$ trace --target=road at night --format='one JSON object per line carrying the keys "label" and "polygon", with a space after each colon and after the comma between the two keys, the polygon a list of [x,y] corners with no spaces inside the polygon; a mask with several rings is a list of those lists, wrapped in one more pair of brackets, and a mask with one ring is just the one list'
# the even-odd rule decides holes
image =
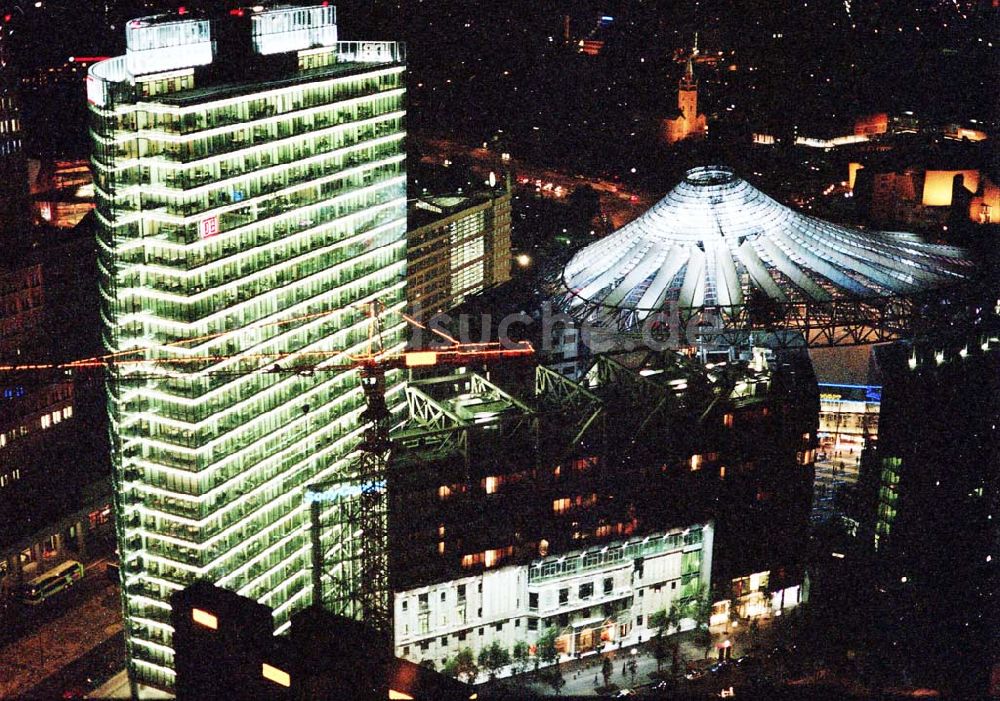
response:
{"label": "road at night", "polygon": [[651,207],[655,200],[650,194],[631,189],[609,179],[571,175],[554,169],[537,167],[512,157],[502,163],[494,151],[480,147],[476,148],[451,140],[435,138],[421,139],[421,145],[425,160],[429,159],[436,164],[441,164],[445,159],[454,160],[460,157],[471,160],[480,169],[486,171],[509,167],[514,172],[521,187],[528,187],[534,182],[542,195],[552,197],[567,196],[577,187],[588,185],[596,191],[600,199],[602,213],[607,217],[612,229],[618,229]]}
{"label": "road at night", "polygon": [[118,588],[105,577],[105,563],[100,561],[88,565],[86,576],[73,588],[34,610],[29,607],[17,608],[7,612],[12,624],[21,633],[17,639],[6,642],[0,650],[0,697],[12,697],[23,696],[49,677],[59,672],[100,645],[122,632],[121,607]]}

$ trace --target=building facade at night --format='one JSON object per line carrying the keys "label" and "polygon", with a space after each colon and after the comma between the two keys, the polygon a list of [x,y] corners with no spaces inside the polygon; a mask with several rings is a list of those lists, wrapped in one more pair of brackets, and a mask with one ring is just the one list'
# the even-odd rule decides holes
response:
{"label": "building facade at night", "polygon": [[820,407],[818,436],[820,449],[829,454],[840,453],[860,454],[867,442],[877,439],[881,387],[874,385],[858,385],[831,383],[819,383]]}
{"label": "building facade at night", "polygon": [[877,449],[864,459],[861,484],[868,506],[865,536],[870,539],[886,618],[894,623],[892,641],[902,649],[921,648],[921,659],[914,683],[938,686],[958,698],[987,698],[992,672],[994,694],[999,666],[995,648],[997,575],[996,548],[1000,535],[996,519],[1000,486],[1000,323],[989,307],[982,307],[982,313],[966,334],[953,332],[950,338],[924,339],[875,349],[885,378]]}
{"label": "building facade at night", "polygon": [[37,354],[44,338],[45,290],[43,282],[43,266],[39,264],[20,266],[5,270],[0,269],[0,360],[12,363],[30,357],[35,361],[41,360]]}
{"label": "building facade at night", "polygon": [[805,538],[812,484],[817,407],[814,378],[786,357],[772,369],[763,357],[716,373],[669,353],[637,362],[636,357],[601,355],[590,360],[577,381],[539,365],[533,377],[494,383],[474,373],[415,380],[407,386],[408,418],[396,434],[389,474],[390,577],[394,596],[395,654],[415,661],[432,660],[437,665],[466,646],[478,651],[496,641],[508,649],[518,640],[533,645],[547,630],[555,629],[557,646],[567,656],[606,645],[647,640],[656,632],[648,617],[676,602],[684,604],[702,592],[720,605],[718,621],[762,615],[799,603],[803,578],[800,538]]}
{"label": "building facade at night", "polygon": [[15,28],[7,21],[0,25],[0,115],[0,164],[3,168],[4,176],[0,184],[0,240],[7,246],[19,248],[29,239],[27,212],[28,206],[27,177],[18,89],[19,83],[12,56],[11,43]]}
{"label": "building facade at night", "polygon": [[445,311],[462,303],[468,296],[509,280],[511,263],[511,191],[508,182],[469,196],[433,197],[420,199],[410,212],[407,255],[407,299],[411,309],[420,309],[425,316]]}
{"label": "building facade at night", "polygon": [[[333,6],[239,9],[215,17],[189,12],[136,19],[126,24],[126,54],[92,65],[89,74],[105,347],[134,362],[115,365],[108,384],[117,522],[131,680],[168,689],[174,681],[169,596],[197,578],[204,579],[271,607],[278,633],[288,628],[291,613],[310,604],[308,514],[302,491],[309,483],[343,476],[360,433],[363,396],[356,371],[288,373],[274,367],[275,354],[291,363],[310,362],[307,353],[362,352],[369,342],[366,302],[384,302],[383,336],[387,350],[402,348],[406,242],[403,46],[392,42],[339,41]],[[389,401],[401,391],[401,375],[388,373]]]}
{"label": "building facade at night", "polygon": [[[709,587],[713,531],[710,523],[629,540],[609,541],[600,546],[532,560],[529,564],[487,569],[478,574],[403,591],[394,595],[395,653],[405,659],[434,661],[437,665],[467,646],[477,652],[497,641],[509,651],[520,640],[532,646],[550,629],[557,629],[556,646],[560,652],[569,656],[626,641],[648,640],[658,630],[649,617],[677,603],[682,605],[697,595],[700,586]],[[692,629],[695,621],[685,618],[680,629]]]}

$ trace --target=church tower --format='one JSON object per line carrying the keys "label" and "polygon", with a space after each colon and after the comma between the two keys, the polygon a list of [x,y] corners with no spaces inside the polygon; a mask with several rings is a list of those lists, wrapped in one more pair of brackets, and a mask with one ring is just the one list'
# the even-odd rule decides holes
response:
{"label": "church tower", "polygon": [[688,58],[684,75],[681,78],[678,85],[678,108],[681,113],[683,119],[690,124],[694,124],[697,119],[697,81],[694,76],[693,69],[693,56]]}
{"label": "church tower", "polygon": [[662,135],[667,144],[673,144],[686,139],[701,139],[705,137],[707,132],[707,123],[705,115],[699,115],[698,110],[697,81],[694,75],[693,60],[698,53],[697,38],[696,34],[693,48],[687,60],[685,71],[678,83],[677,112],[663,120]]}

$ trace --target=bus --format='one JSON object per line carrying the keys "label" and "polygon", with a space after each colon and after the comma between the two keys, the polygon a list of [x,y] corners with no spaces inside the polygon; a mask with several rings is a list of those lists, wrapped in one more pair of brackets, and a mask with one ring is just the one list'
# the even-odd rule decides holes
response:
{"label": "bus", "polygon": [[20,597],[22,602],[28,605],[38,605],[59,592],[70,587],[77,581],[83,578],[85,573],[84,565],[73,560],[64,562],[21,586]]}

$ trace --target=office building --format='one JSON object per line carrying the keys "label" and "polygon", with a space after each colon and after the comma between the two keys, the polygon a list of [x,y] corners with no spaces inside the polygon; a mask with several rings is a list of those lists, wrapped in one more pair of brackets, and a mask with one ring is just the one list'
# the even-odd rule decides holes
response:
{"label": "office building", "polygon": [[23,147],[23,135],[20,110],[19,81],[12,54],[12,37],[16,29],[8,16],[6,21],[0,23],[0,100],[0,165],[3,169],[3,177],[0,181],[0,241],[9,249],[20,249],[30,242],[30,231],[27,226],[28,196],[26,163]]}
{"label": "office building", "polygon": [[869,505],[865,533],[874,549],[876,583],[881,592],[879,603],[887,621],[885,646],[905,650],[920,649],[919,664],[913,667],[914,683],[937,687],[954,698],[985,698],[1000,666],[995,649],[997,577],[998,509],[1000,483],[1000,323],[990,304],[981,306],[976,320],[962,331],[950,328],[948,338],[923,339],[875,349],[885,378],[877,450],[863,461],[861,485]]}
{"label": "office building", "polygon": [[[204,579],[271,607],[278,633],[288,628],[292,613],[310,604],[308,514],[302,491],[311,483],[346,475],[365,403],[356,371],[283,373],[274,362],[320,364],[369,348],[368,302],[380,300],[386,349],[402,348],[406,242],[403,45],[392,42],[339,41],[334,6],[323,6],[238,9],[212,16],[185,11],[136,19],[125,24],[126,54],[90,66],[87,90],[93,118],[93,161],[106,349],[132,362],[115,365],[108,385],[118,534],[122,563],[126,634],[132,680],[169,688],[174,679],[169,596],[196,579]],[[390,402],[401,390],[399,373],[387,374]]]}
{"label": "office building", "polygon": [[410,210],[407,256],[407,296],[409,307],[426,317],[458,306],[469,296],[510,280],[511,193],[509,179],[474,194],[420,198]]}
{"label": "office building", "polygon": [[49,354],[44,351],[45,309],[45,289],[43,283],[43,267],[41,263],[14,266],[6,270],[0,268],[0,362],[13,363],[44,360]]}
{"label": "office building", "polygon": [[556,629],[556,645],[566,656],[648,638],[657,631],[649,616],[697,597],[701,586],[718,606],[718,621],[764,615],[796,605],[802,597],[803,571],[801,554],[806,536],[813,474],[817,403],[814,380],[792,357],[711,371],[674,353],[647,357],[599,355],[588,360],[577,382],[542,365],[526,380],[513,367],[503,381],[471,372],[411,381],[407,387],[408,417],[393,437],[394,449],[389,468],[390,581],[394,594],[395,652],[403,658],[440,664],[466,646],[477,652],[495,642],[509,649],[519,640],[533,646],[548,629]]}

